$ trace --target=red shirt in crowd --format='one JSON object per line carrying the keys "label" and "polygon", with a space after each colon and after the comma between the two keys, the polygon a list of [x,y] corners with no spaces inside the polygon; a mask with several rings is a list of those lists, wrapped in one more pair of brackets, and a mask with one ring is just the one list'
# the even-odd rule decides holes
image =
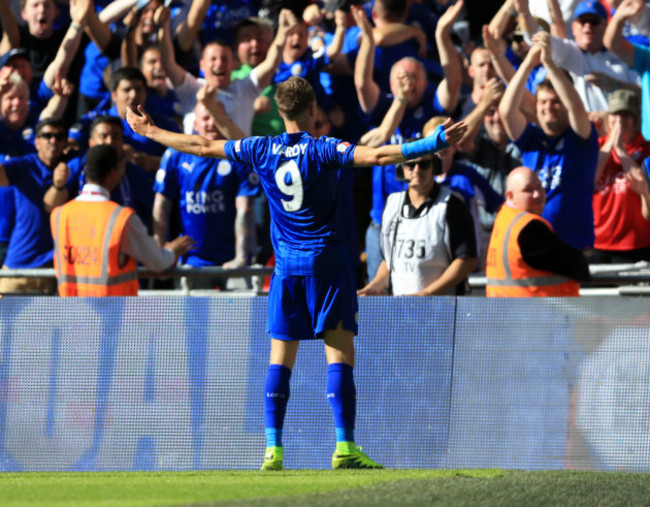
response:
{"label": "red shirt in crowd", "polygon": [[[601,176],[595,185],[595,191],[593,198],[595,240],[594,248],[605,250],[624,251],[633,250],[650,246],[650,222],[644,219],[641,212],[641,199],[631,188],[626,178],[619,158],[613,149],[610,157],[606,164]],[[641,166],[644,159],[650,155],[650,143],[639,133],[635,139],[626,146],[627,153]],[[608,139],[608,135],[598,139],[600,148]]]}

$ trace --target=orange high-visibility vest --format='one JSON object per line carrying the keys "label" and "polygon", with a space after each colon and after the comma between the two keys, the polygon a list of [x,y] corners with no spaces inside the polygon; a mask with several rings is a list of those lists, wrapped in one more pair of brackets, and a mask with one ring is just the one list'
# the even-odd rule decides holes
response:
{"label": "orange high-visibility vest", "polygon": [[54,240],[54,264],[60,296],[136,296],[138,292],[137,267],[136,260],[129,257],[123,265],[120,264],[120,249],[126,222],[135,211],[111,201],[86,201],[75,200],[56,208],[51,215],[51,228]]}
{"label": "orange high-visibility vest", "polygon": [[554,297],[579,296],[579,285],[576,281],[549,271],[539,270],[532,267],[525,262],[521,253],[517,240],[522,228],[533,220],[540,220],[552,230],[550,223],[540,216],[504,205],[496,216],[487,254],[486,271],[487,282],[486,289],[486,297]]}

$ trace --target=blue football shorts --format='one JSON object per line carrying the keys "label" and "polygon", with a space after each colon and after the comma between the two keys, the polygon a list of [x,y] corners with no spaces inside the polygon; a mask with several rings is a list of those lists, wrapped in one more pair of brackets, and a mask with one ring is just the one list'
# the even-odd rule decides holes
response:
{"label": "blue football shorts", "polygon": [[267,332],[274,338],[281,340],[302,340],[322,338],[324,331],[336,329],[338,324],[342,320],[344,329],[352,331],[357,335],[358,306],[355,278],[350,270],[343,270],[333,274],[313,276],[278,275],[274,273],[271,280],[268,301],[268,315]]}

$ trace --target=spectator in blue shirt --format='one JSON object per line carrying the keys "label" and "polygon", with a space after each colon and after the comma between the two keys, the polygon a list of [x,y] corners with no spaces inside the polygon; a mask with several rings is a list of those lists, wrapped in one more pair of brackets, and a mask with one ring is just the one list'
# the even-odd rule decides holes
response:
{"label": "spectator in blue shirt", "polygon": [[[594,240],[594,220],[592,202],[595,175],[598,158],[598,140],[596,130],[568,76],[556,65],[551,56],[551,39],[547,32],[538,32],[533,38],[533,46],[507,88],[499,105],[499,112],[508,135],[522,152],[522,164],[537,172],[548,197],[542,216],[549,221],[560,238],[565,242],[577,249],[592,248]],[[536,93],[537,124],[529,123],[519,109],[529,74],[541,59],[549,78],[538,85]]]}
{"label": "spectator in blue shirt", "polygon": [[[48,119],[40,122],[36,127],[36,153],[27,155],[4,162],[0,166],[0,187],[11,185],[13,187],[17,212],[3,269],[39,268],[52,266],[52,238],[50,233],[49,214],[52,208],[45,206],[44,201],[53,194],[59,194],[64,189],[68,174],[68,168],[62,161],[67,135],[65,126],[60,120]],[[0,293],[35,292],[52,294],[56,287],[55,279],[46,278],[1,278],[0,283]],[[65,202],[54,198],[49,200],[56,205]]]}
{"label": "spectator in blue shirt", "polygon": [[[217,266],[236,269],[246,266],[250,261],[255,242],[254,197],[259,193],[258,176],[244,165],[226,160],[196,156],[168,149],[163,157],[156,176],[154,210],[154,236],[162,246],[166,243],[169,230],[169,222],[174,202],[178,204],[184,234],[196,238],[196,246],[181,258],[182,265],[190,267]],[[214,140],[223,138],[210,114],[200,101],[195,108],[195,118],[194,129],[203,137]],[[183,280],[184,288],[190,289],[222,287],[224,280],[204,277]]]}

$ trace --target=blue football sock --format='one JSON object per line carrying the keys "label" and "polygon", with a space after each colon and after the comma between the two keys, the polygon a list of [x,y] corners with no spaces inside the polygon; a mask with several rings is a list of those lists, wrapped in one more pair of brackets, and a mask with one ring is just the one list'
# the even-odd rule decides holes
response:
{"label": "blue football sock", "polygon": [[354,433],[356,413],[356,390],[353,375],[353,366],[343,363],[335,363],[328,366],[327,375],[327,396],[333,413],[335,424],[337,442],[354,442]]}
{"label": "blue football sock", "polygon": [[282,430],[288,401],[290,393],[290,385],[291,369],[281,365],[272,364],[268,367],[265,386],[265,430],[267,443],[267,447],[282,446]]}

